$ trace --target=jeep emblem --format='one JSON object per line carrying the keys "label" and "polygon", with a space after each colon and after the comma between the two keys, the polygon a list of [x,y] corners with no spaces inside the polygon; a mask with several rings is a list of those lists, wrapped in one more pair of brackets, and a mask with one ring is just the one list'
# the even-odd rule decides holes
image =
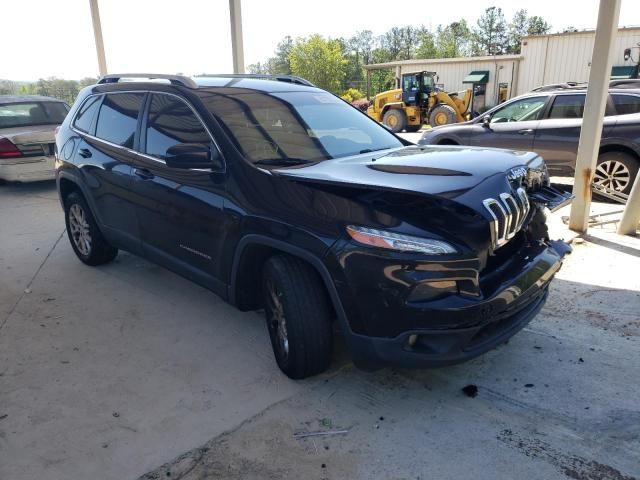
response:
{"label": "jeep emblem", "polygon": [[522,183],[522,181],[527,175],[528,171],[526,167],[516,167],[509,170],[506,176],[510,182],[515,182]]}

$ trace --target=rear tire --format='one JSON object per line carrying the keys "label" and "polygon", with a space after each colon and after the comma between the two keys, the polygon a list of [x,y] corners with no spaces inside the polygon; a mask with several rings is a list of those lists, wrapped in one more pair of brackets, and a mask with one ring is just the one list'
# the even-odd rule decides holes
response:
{"label": "rear tire", "polygon": [[594,184],[603,186],[619,193],[629,194],[639,170],[639,164],[637,159],[628,153],[617,151],[605,152],[599,155],[596,169],[594,173]]}
{"label": "rear tire", "polygon": [[383,122],[392,132],[397,133],[401,132],[405,128],[406,124],[406,116],[403,110],[396,109],[391,109],[384,113]]}
{"label": "rear tire", "polygon": [[117,256],[118,250],[107,243],[99,229],[91,211],[88,206],[84,198],[78,192],[73,192],[67,196],[64,203],[65,209],[65,220],[67,233],[72,247],[78,258],[84,263],[91,266],[96,266],[105,264],[111,261]]}
{"label": "rear tire", "polygon": [[456,123],[457,119],[455,110],[448,105],[438,105],[430,111],[429,119],[430,125],[433,127],[443,125]]}
{"label": "rear tire", "polygon": [[284,374],[293,379],[301,379],[321,373],[329,367],[333,348],[331,317],[328,301],[324,285],[315,270],[304,261],[288,255],[276,255],[267,261],[264,268],[262,288],[264,299],[265,313],[273,350],[278,365]]}

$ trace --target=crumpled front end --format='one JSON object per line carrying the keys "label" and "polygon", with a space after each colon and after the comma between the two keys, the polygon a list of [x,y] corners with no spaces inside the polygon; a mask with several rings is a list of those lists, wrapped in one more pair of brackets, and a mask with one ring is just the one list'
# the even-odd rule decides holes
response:
{"label": "crumpled front end", "polygon": [[421,256],[410,252],[384,252],[349,241],[337,242],[328,257],[340,296],[350,319],[350,330],[346,335],[355,362],[366,369],[393,363],[404,367],[433,367],[459,363],[488,351],[517,333],[539,312],[547,298],[549,283],[561,266],[563,257],[571,248],[562,242],[554,242],[549,239],[546,224],[546,208],[555,209],[571,200],[571,195],[550,187],[544,172],[524,168],[488,181],[487,196],[479,200],[485,194],[483,186],[471,197],[459,196],[455,201],[468,205],[475,204],[478,212],[485,217],[486,247],[472,255]]}

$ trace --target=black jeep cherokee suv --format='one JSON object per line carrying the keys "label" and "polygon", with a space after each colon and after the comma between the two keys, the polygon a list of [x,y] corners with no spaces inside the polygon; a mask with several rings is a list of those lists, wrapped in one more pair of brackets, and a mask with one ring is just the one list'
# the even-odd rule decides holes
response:
{"label": "black jeep cherokee suv", "polygon": [[99,265],[113,260],[119,248],[144,256],[206,287],[243,310],[264,308],[275,357],[282,372],[295,379],[323,372],[331,362],[334,322],[339,326],[356,365],[370,370],[388,364],[429,367],[461,362],[489,350],[521,330],[544,305],[550,281],[569,247],[548,239],[544,210],[565,204],[569,197],[549,186],[545,164],[537,154],[502,150],[410,145],[344,101],[293,76],[269,80],[234,76],[198,78],[146,75],[147,80],[121,81],[125,76],[110,75],[82,91],[57,135],[56,177],[71,246],[84,264]]}

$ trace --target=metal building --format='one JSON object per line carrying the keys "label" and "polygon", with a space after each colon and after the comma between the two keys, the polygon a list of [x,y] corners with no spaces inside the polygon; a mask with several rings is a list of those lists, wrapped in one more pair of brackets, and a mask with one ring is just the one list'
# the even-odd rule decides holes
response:
{"label": "metal building", "polygon": [[[472,73],[482,72],[484,76],[485,94],[484,102],[488,107],[498,103],[500,91],[506,92],[506,99],[521,94],[541,85],[568,82],[584,82],[588,81],[596,30],[523,37],[521,54],[477,57],[464,57],[445,59],[420,59],[365,65],[367,72],[382,69],[395,69],[397,78],[404,73],[420,71],[436,71],[439,77],[438,82],[448,91],[459,91],[469,87]],[[630,61],[624,61],[624,49],[640,45],[640,27],[619,28],[615,41],[613,64],[613,75],[623,76],[633,65]],[[636,48],[633,57],[637,62],[640,53]]]}

